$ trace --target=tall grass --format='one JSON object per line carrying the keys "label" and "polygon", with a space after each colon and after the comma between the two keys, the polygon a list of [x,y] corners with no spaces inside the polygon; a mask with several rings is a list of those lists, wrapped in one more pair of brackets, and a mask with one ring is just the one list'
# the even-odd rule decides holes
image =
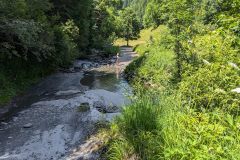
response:
{"label": "tall grass", "polygon": [[119,133],[119,137],[112,142],[109,152],[109,159],[129,159],[135,157],[146,159],[151,155],[155,155],[156,149],[152,150],[155,142],[153,141],[154,133],[157,133],[158,127],[158,116],[161,111],[161,107],[158,104],[156,100],[149,96],[145,96],[140,98],[134,103],[126,108],[123,112],[122,116],[116,121],[117,125],[117,132]]}
{"label": "tall grass", "polygon": [[[121,116],[113,123],[111,131],[114,135],[109,145],[108,159],[113,160],[133,160],[137,159],[148,160],[159,160],[157,159],[171,160],[240,160],[240,116],[224,110],[215,103],[213,109],[204,108],[203,103],[199,103],[198,107],[203,108],[200,110],[196,110],[196,106],[188,99],[182,95],[189,95],[190,91],[197,93],[194,98],[198,99],[204,96],[203,89],[209,89],[213,85],[208,85],[214,82],[214,84],[221,83],[222,79],[226,78],[227,74],[213,82],[208,82],[206,78],[202,81],[191,81],[195,74],[189,69],[189,78],[184,78],[181,83],[187,83],[188,87],[183,90],[180,83],[174,83],[175,59],[171,45],[172,39],[166,27],[160,26],[159,31],[162,32],[154,37],[154,44],[147,43],[139,45],[135,48],[141,55],[139,58],[127,67],[126,72],[135,89],[138,98],[130,106],[126,107]],[[200,90],[196,90],[195,82],[203,86]],[[211,72],[203,73],[200,78],[204,76],[208,78]],[[229,97],[228,105],[232,101],[232,97]],[[202,70],[198,68],[193,71],[198,72]],[[228,74],[229,77],[234,79],[231,74]],[[212,96],[214,95],[207,91],[207,93]],[[214,72],[217,76],[219,72]]]}
{"label": "tall grass", "polygon": [[170,85],[174,80],[174,75],[176,71],[175,64],[175,55],[173,49],[173,38],[170,34],[168,30],[165,26],[159,26],[157,29],[153,30],[148,34],[153,33],[155,34],[147,43],[135,46],[135,50],[141,56],[128,66],[125,71],[127,76],[133,83],[135,85],[140,82],[140,86],[142,85],[152,87],[156,89],[163,90],[169,87],[173,87]]}
{"label": "tall grass", "polygon": [[177,160],[182,159],[186,160],[201,159],[225,159],[238,160],[240,157],[240,118],[235,119],[234,117],[220,110],[216,110],[212,112],[197,112],[187,106],[182,107],[182,103],[179,94],[161,94],[163,95],[153,96],[145,95],[144,98],[139,99],[125,109],[122,116],[114,123],[117,136],[111,141],[108,153],[108,158],[111,160],[125,160],[132,159],[155,160],[161,159],[172,160]]}

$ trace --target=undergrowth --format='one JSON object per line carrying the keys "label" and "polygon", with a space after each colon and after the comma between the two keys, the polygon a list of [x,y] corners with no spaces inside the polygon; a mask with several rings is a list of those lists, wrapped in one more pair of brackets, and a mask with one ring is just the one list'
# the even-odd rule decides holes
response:
{"label": "undergrowth", "polygon": [[[181,82],[175,81],[176,73],[176,60],[173,49],[174,38],[170,36],[168,29],[164,26],[160,26],[157,30],[161,33],[152,38],[148,43],[137,45],[135,49],[139,54],[139,58],[130,64],[125,71],[128,79],[134,88],[137,98],[133,103],[125,108],[122,114],[112,125],[110,133],[113,135],[109,143],[109,148],[107,154],[108,159],[113,160],[127,160],[132,159],[155,160],[159,159],[174,160],[180,159],[184,160],[217,159],[236,160],[240,159],[240,127],[239,104],[239,94],[232,91],[239,86],[239,73],[238,66],[239,64],[236,52],[232,45],[226,45],[222,47],[229,39],[224,39],[215,33],[208,33],[195,38],[195,46],[185,46],[186,55],[190,57],[188,62],[185,62],[183,69],[183,76]],[[209,35],[213,36],[216,40],[210,41]],[[226,59],[225,54],[229,54]],[[218,49],[221,45],[222,49]]]}
{"label": "undergrowth", "polygon": [[54,70],[54,68],[49,68],[45,67],[38,65],[40,66],[31,66],[31,68],[27,69],[18,67],[18,69],[13,72],[11,69],[5,69],[3,66],[0,70],[0,107],[5,105],[10,102],[12,98],[18,94],[23,93],[25,90],[38,81],[43,77],[53,72]]}

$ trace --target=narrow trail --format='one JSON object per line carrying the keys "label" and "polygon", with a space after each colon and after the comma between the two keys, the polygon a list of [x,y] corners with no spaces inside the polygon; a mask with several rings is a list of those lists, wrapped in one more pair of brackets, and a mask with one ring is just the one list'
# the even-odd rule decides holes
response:
{"label": "narrow trail", "polygon": [[57,73],[48,77],[31,89],[16,105],[23,109],[14,111],[14,116],[11,116],[9,121],[1,122],[0,127],[0,160],[43,160],[76,159],[98,159],[98,154],[91,152],[94,150],[87,150],[94,140],[86,141],[88,137],[94,134],[98,128],[97,123],[105,121],[111,121],[113,117],[120,114],[122,107],[130,102],[126,96],[126,93],[131,94],[131,88],[124,79],[121,74],[124,69],[133,59],[137,55],[128,47],[122,47],[118,67],[114,64],[96,65],[91,65],[94,63],[87,61],[76,61],[75,68],[80,68],[76,66],[95,66],[93,67],[83,67],[85,70],[75,70],[71,73]]}

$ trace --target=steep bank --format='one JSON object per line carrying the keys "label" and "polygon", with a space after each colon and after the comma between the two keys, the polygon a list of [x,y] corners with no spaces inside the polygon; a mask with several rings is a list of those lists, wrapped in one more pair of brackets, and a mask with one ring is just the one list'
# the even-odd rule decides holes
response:
{"label": "steep bank", "polygon": [[[178,68],[176,55],[174,51],[174,39],[166,26],[159,26],[158,31],[149,43],[139,45],[135,49],[141,56],[128,66],[126,70],[129,79],[135,90],[136,96],[136,100],[124,110],[122,114],[115,122],[112,126],[110,131],[111,137],[107,153],[108,159],[113,160],[144,159],[150,160],[167,159],[184,159],[188,160],[197,159],[239,159],[240,139],[240,129],[239,104],[240,94],[237,92],[239,84],[239,68],[238,61],[231,45],[227,46],[223,44],[230,44],[229,39],[224,39],[215,32],[196,36],[193,41],[194,45],[189,48],[185,46],[185,54],[194,55],[193,60],[186,61],[183,66],[183,74],[180,82],[177,72]],[[228,63],[229,58],[236,63]],[[229,55],[225,56],[227,50]]]}

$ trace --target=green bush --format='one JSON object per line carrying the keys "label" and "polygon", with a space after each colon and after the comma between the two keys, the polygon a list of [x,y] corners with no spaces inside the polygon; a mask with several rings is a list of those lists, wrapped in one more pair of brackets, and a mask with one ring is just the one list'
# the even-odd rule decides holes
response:
{"label": "green bush", "polygon": [[27,61],[33,60],[42,61],[48,58],[51,54],[54,48],[50,41],[52,37],[51,36],[49,32],[44,27],[38,23],[32,20],[31,21],[27,20],[8,20],[0,19],[0,36],[1,34],[0,43],[0,51],[2,54],[0,57],[2,59],[6,59],[10,60],[15,58],[19,58],[24,60]]}
{"label": "green bush", "polygon": [[166,27],[162,26],[158,28],[159,35],[155,35],[152,39],[152,43],[147,44],[143,44],[136,46],[134,50],[141,55],[139,58],[134,61],[127,67],[125,71],[128,79],[132,81],[135,85],[138,84],[141,86],[143,85],[147,86],[151,86],[156,88],[163,89],[169,86],[170,83],[172,83],[173,78],[175,71],[175,58],[174,53],[171,46],[173,42],[169,32]]}
{"label": "green bush", "polygon": [[164,105],[163,111],[159,119],[159,124],[162,125],[162,130],[158,134],[162,136],[163,142],[163,155],[162,159],[227,159],[238,159],[240,155],[238,151],[240,146],[239,126],[240,122],[239,116],[237,117],[232,116],[229,114],[220,110],[215,110],[211,112],[196,112],[192,109],[186,105],[182,109],[182,104],[180,100],[179,96],[173,96],[172,98],[168,98],[161,103],[166,104],[171,104],[169,105]]}
{"label": "green bush", "polygon": [[131,158],[152,160],[163,159],[169,160],[176,159],[182,159],[186,160],[193,159],[238,159],[240,146],[240,116],[235,117],[221,110],[216,109],[211,112],[197,112],[187,105],[183,105],[178,92],[172,95],[164,94],[156,96],[148,96],[144,93],[145,98],[138,100],[125,109],[122,116],[113,124],[114,130],[117,134],[110,143],[109,152],[108,150],[109,159],[118,160],[126,160]]}
{"label": "green bush", "polygon": [[138,53],[140,55],[142,55],[149,52],[149,46],[146,44],[139,44],[141,45],[137,45],[134,47],[134,51]]}
{"label": "green bush", "polygon": [[[141,55],[127,67],[125,72],[130,81],[133,85],[136,93],[141,93],[139,97],[134,103],[124,110],[123,115],[112,125],[117,127],[115,136],[110,143],[109,152],[109,159],[120,160],[135,159],[154,160],[161,159],[172,160],[184,159],[182,160],[203,159],[230,159],[234,160],[240,157],[239,151],[240,147],[240,119],[239,115],[240,97],[239,93],[232,92],[232,90],[239,87],[240,82],[239,60],[238,49],[235,45],[235,38],[229,36],[223,37],[222,33],[214,32],[195,36],[192,41],[186,42],[182,42],[186,57],[183,63],[183,72],[181,83],[172,83],[176,70],[174,53],[171,45],[166,45],[159,36],[154,37],[154,43],[145,44],[137,46],[135,49]],[[163,45],[156,45],[159,43]]]}
{"label": "green bush", "polygon": [[172,81],[175,70],[174,65],[174,55],[172,50],[161,48],[163,47],[152,46],[152,48],[147,52],[136,60],[131,63],[126,69],[126,74],[128,78],[133,80],[132,82],[136,84],[137,83],[153,86],[157,87],[160,89],[164,89],[164,88],[169,86],[169,85]]}
{"label": "green bush", "polygon": [[[240,65],[239,54],[239,49],[236,45],[236,42],[238,38],[235,36],[230,32],[225,31],[225,32],[219,29],[220,30],[215,30],[206,34],[202,35],[196,35],[193,39],[192,41],[183,43],[183,48],[184,46],[186,54],[188,57],[188,63],[194,66],[199,67],[195,64],[202,64],[204,60],[210,63],[214,63],[218,62],[219,63],[226,64],[230,62]],[[184,70],[188,70],[188,67],[187,69]]]}
{"label": "green bush", "polygon": [[234,114],[238,114],[240,110],[240,100],[239,102],[240,95],[231,91],[236,88],[237,88],[240,83],[239,75],[240,77],[240,72],[228,65],[226,66],[220,64],[214,63],[215,64],[205,66],[201,68],[190,76],[184,78],[180,85],[179,91],[180,90],[185,103],[191,104],[198,109],[207,108],[207,109],[220,108],[226,111],[230,111],[234,113]]}
{"label": "green bush", "polygon": [[62,28],[56,27],[55,28],[54,33],[55,37],[55,41],[54,39],[55,45],[55,52],[53,56],[52,57],[53,61],[56,66],[67,67],[71,64],[74,59],[78,56],[78,52],[77,45],[73,42],[72,38],[69,37],[69,33],[65,33],[65,32]]}
{"label": "green bush", "polygon": [[115,55],[120,52],[120,47],[116,46],[109,45],[104,47],[103,46],[103,50],[105,54],[105,56],[110,56]]}
{"label": "green bush", "polygon": [[239,109],[240,104],[239,101],[240,95],[231,91],[239,86],[240,82],[239,75],[240,77],[239,60],[239,49],[235,45],[236,37],[229,32],[224,32],[221,30],[216,30],[202,35],[197,35],[194,37],[192,42],[185,43],[184,47],[189,60],[183,63],[184,71],[183,77],[179,90],[181,91],[183,100],[186,104],[191,104],[192,107],[198,109],[198,110],[220,108],[231,113],[235,115],[239,114],[240,108]]}

